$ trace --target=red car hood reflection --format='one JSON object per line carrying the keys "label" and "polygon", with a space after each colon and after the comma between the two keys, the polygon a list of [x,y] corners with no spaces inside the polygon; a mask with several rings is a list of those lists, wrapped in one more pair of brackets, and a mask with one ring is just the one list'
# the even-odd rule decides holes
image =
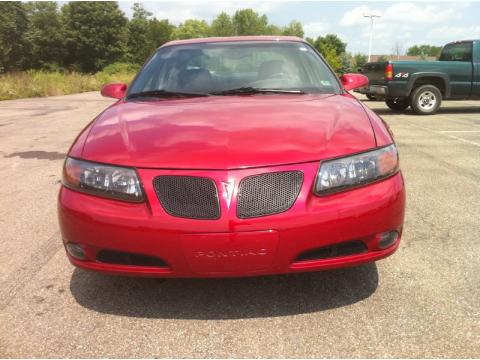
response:
{"label": "red car hood reflection", "polygon": [[365,111],[357,101],[347,96],[335,95],[278,95],[203,97],[199,98],[120,102],[109,108],[97,118],[86,140],[82,155],[84,159],[106,163],[149,168],[217,169],[230,169],[307,162],[358,152],[375,147],[375,136]]}

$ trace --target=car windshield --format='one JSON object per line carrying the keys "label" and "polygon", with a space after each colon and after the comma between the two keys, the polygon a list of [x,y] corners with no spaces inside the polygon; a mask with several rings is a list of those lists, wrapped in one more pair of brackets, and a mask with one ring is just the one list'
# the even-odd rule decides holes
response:
{"label": "car windshield", "polygon": [[143,93],[147,96],[160,96],[168,94],[192,95],[207,94],[226,95],[272,93],[340,93],[340,87],[336,77],[322,59],[309,45],[299,42],[257,41],[223,42],[201,43],[167,46],[159,49],[146,64],[129,88],[128,97],[133,98]]}

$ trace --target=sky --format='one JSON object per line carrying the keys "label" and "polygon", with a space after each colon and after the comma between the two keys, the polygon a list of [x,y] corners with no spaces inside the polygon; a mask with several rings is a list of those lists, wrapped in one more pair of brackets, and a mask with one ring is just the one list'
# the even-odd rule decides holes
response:
{"label": "sky", "polygon": [[[372,54],[391,54],[396,43],[404,50],[413,45],[427,44],[440,46],[455,40],[480,38],[480,2],[466,2],[462,1],[450,2],[437,1],[433,2],[407,1],[403,2],[393,1],[341,1],[337,2],[329,1],[198,1],[140,1],[146,9],[160,19],[168,18],[174,25],[191,18],[202,19],[210,21],[223,10],[232,15],[237,9],[251,8],[260,13],[268,16],[269,22],[281,26],[286,25],[292,20],[299,20],[304,26],[305,36],[315,37],[329,33],[335,33],[347,43],[347,52],[367,54],[370,32],[370,20],[362,15],[373,13],[382,17],[375,19]],[[133,2],[120,1],[118,6],[130,17]]]}

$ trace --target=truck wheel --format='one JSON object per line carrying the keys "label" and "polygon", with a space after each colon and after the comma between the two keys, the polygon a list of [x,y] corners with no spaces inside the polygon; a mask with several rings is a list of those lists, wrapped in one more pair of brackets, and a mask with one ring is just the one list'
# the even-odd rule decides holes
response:
{"label": "truck wheel", "polygon": [[395,111],[403,111],[409,107],[410,105],[408,101],[408,99],[400,98],[390,98],[385,100],[386,105],[391,109]]}
{"label": "truck wheel", "polygon": [[376,97],[375,96],[370,94],[366,94],[366,97],[371,101],[375,101],[376,99]]}
{"label": "truck wheel", "polygon": [[410,98],[410,102],[411,106],[415,113],[422,115],[428,115],[435,114],[438,110],[441,104],[442,96],[440,90],[436,87],[432,85],[424,85],[415,89],[412,93]]}

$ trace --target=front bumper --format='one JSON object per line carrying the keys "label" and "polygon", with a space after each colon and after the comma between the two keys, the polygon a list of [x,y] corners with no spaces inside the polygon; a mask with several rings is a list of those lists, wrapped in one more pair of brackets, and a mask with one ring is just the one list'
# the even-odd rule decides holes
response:
{"label": "front bumper", "polygon": [[[145,203],[135,204],[101,198],[79,193],[62,187],[59,194],[58,212],[63,242],[78,244],[85,252],[85,259],[79,260],[67,254],[71,262],[77,267],[114,274],[154,277],[216,277],[249,276],[312,271],[356,265],[381,259],[393,253],[398,248],[404,219],[405,195],[404,183],[401,173],[384,180],[354,190],[322,197],[315,196],[311,191],[318,168],[318,163],[303,164],[266,168],[227,171],[173,170],[138,169],[147,198]],[[218,189],[226,178],[236,183],[230,207],[221,200],[221,217],[217,220],[197,220],[172,217],[165,212],[156,196],[152,183],[153,177],[172,174],[210,177],[216,181]],[[304,182],[297,200],[289,210],[280,214],[248,219],[238,219],[235,213],[236,193],[239,180],[248,175],[285,170],[299,170],[304,172]],[[165,262],[165,266],[149,266],[127,265],[98,261],[97,256],[103,250],[110,250],[159,258]],[[299,260],[299,256],[307,251],[342,244],[351,241],[360,241],[367,247],[365,252],[319,259]],[[379,234],[396,230],[399,234],[398,240],[386,249],[378,247]]]}

